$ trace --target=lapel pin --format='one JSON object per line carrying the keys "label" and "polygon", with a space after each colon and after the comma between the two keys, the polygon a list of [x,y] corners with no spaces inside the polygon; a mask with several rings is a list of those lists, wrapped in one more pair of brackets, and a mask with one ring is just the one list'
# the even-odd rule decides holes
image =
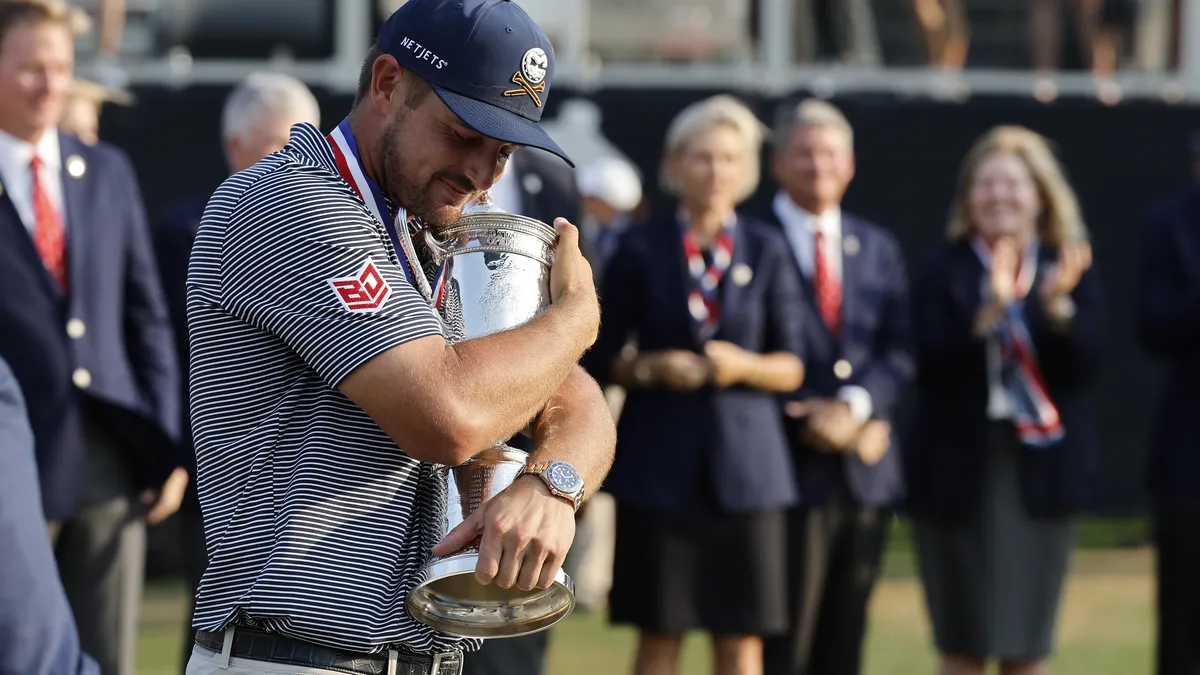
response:
{"label": "lapel pin", "polygon": [[747,265],[743,263],[739,263],[733,267],[732,274],[732,279],[737,286],[745,286],[750,283],[753,277],[753,270]]}
{"label": "lapel pin", "polygon": [[543,187],[542,179],[537,174],[526,174],[522,180],[522,185],[525,191],[530,194],[536,194],[540,193]]}
{"label": "lapel pin", "polygon": [[843,240],[843,250],[845,254],[853,256],[857,254],[860,250],[860,241],[855,235],[848,235]]}
{"label": "lapel pin", "polygon": [[80,178],[86,173],[86,163],[79,155],[72,155],[67,160],[66,167],[68,174],[75,178]]}
{"label": "lapel pin", "polygon": [[4,189],[3,184],[0,184],[0,196],[1,198],[4,194]]}

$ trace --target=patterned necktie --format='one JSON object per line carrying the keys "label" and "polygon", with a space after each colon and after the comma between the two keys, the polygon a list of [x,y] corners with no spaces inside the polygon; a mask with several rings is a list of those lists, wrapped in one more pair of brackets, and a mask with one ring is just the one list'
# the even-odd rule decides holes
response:
{"label": "patterned necktie", "polygon": [[36,155],[31,162],[33,207],[35,226],[33,236],[35,246],[46,268],[61,290],[65,291],[67,287],[66,268],[66,252],[64,231],[61,216],[52,203],[41,181],[40,172],[42,161]]}
{"label": "patterned necktie", "polygon": [[840,306],[842,298],[842,291],[840,282],[834,277],[824,251],[824,234],[818,230],[815,236],[815,267],[814,282],[819,314],[831,332],[837,334],[840,330]]}

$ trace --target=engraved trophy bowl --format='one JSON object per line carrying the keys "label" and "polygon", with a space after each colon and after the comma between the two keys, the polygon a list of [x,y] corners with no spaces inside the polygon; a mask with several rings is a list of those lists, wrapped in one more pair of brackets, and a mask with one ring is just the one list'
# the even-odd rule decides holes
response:
{"label": "engraved trophy bowl", "polygon": [[[432,293],[440,305],[450,341],[461,341],[513,328],[533,318],[550,303],[549,278],[557,234],[553,228],[537,220],[499,211],[485,197],[474,212],[465,213],[455,225],[433,234],[426,229],[425,242],[436,264],[443,265],[443,273]],[[461,637],[484,638],[518,637],[547,629],[566,617],[575,607],[573,580],[560,568],[550,589],[528,591],[477,582],[474,575],[478,557],[478,539],[466,548],[446,556],[433,558],[422,571],[422,581],[411,593],[406,604],[414,618],[443,632]],[[500,443],[481,451],[461,466],[449,468],[444,514],[439,530],[442,538],[470,516],[481,504],[512,484],[529,457],[522,451]]]}

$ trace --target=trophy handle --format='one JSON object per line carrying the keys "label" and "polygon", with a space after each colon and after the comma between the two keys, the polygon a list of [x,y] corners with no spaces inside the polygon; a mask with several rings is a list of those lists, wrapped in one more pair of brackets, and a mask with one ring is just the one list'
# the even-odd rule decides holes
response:
{"label": "trophy handle", "polygon": [[423,236],[425,244],[430,253],[432,260],[435,265],[440,265],[447,258],[447,248],[434,236],[433,229],[428,227],[423,230]]}

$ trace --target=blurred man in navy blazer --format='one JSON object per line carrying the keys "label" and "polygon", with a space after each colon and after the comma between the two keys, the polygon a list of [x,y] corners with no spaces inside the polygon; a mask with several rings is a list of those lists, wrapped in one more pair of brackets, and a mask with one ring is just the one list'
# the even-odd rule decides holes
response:
{"label": "blurred man in navy blazer", "polygon": [[60,573],[75,615],[84,649],[96,658],[104,675],[132,673],[145,544],[145,522],[158,522],[178,508],[187,480],[172,439],[178,425],[178,374],[169,325],[134,173],[127,157],[111,145],[90,146],[54,128],[69,94],[73,65],[73,38],[65,5],[44,0],[10,0],[0,4],[0,327],[0,354],[9,362],[24,393],[34,434],[43,508],[56,549]]}
{"label": "blurred man in navy blazer", "polygon": [[[317,100],[301,81],[281,73],[259,72],[250,75],[229,93],[224,105],[221,123],[221,134],[226,162],[231,174],[247,169],[269,154],[283,148],[289,139],[292,125],[303,122],[319,126],[320,112]],[[188,372],[189,356],[186,308],[186,283],[188,263],[199,224],[209,195],[190,197],[170,209],[155,228],[155,244],[159,269],[173,328],[176,352],[181,365],[180,398],[182,403],[180,417],[181,441],[193,480],[195,474],[195,460],[188,401]],[[206,546],[200,509],[194,479],[180,509],[179,520],[184,576],[193,599],[207,562]],[[194,645],[190,611],[186,619],[180,672],[184,671]]]}
{"label": "blurred man in navy blazer", "polygon": [[897,400],[913,375],[905,262],[895,238],[879,226],[841,210],[840,203],[854,173],[853,135],[850,125],[837,107],[812,99],[787,108],[777,129],[772,171],[782,187],[765,218],[780,227],[789,240],[810,308],[805,340],[806,382],[786,408],[792,420],[794,459],[798,475],[800,506],[792,512],[789,533],[792,615],[789,635],[765,641],[765,672],[777,675],[853,675],[859,672],[868,598],[876,579],[891,508],[903,495],[901,467],[889,426]]}
{"label": "blurred man in navy blazer", "polygon": [[82,651],[68,602],[56,572],[53,552],[46,536],[45,520],[38,485],[33,436],[19,386],[7,362],[0,358],[0,550],[5,552],[0,558],[0,673],[28,675],[95,675],[98,671],[95,662]]}
{"label": "blurred man in navy blazer", "polygon": [[1154,208],[1143,231],[1139,324],[1141,342],[1151,355],[1167,366],[1167,379],[1150,444],[1149,479],[1156,510],[1155,538],[1158,551],[1158,675],[1191,675],[1200,671],[1200,586],[1196,573],[1200,566],[1200,435],[1195,420],[1196,410],[1200,408],[1200,186],[1194,186]]}

